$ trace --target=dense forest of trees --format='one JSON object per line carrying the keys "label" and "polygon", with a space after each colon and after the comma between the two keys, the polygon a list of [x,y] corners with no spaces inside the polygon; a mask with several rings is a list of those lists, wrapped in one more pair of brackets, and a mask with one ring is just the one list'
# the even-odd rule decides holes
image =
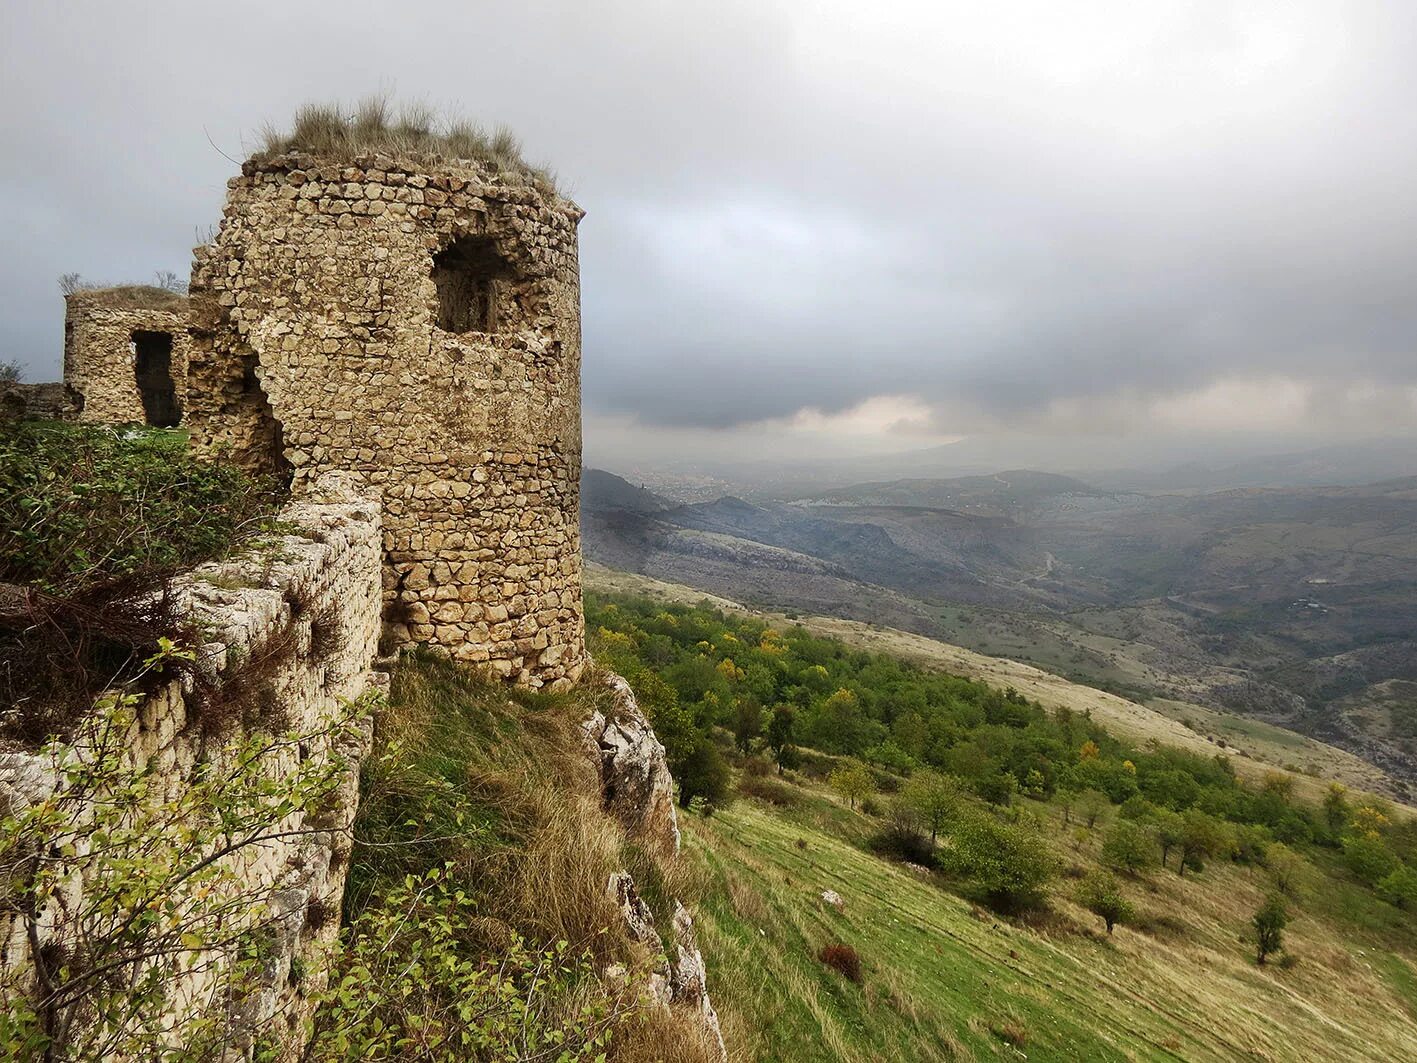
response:
{"label": "dense forest of trees", "polygon": [[[831,783],[853,808],[878,790],[893,791],[888,806],[911,820],[907,834],[930,837],[926,857],[965,796],[1004,810],[1020,797],[1053,803],[1082,828],[1109,821],[1104,856],[1114,869],[1131,875],[1158,864],[1182,874],[1201,871],[1209,858],[1265,865],[1282,891],[1285,865],[1295,850],[1327,848],[1358,878],[1391,904],[1417,909],[1417,826],[1375,798],[1356,800],[1336,783],[1318,805],[1295,798],[1292,776],[1277,772],[1257,783],[1240,780],[1223,752],[1209,758],[1160,746],[1132,747],[1086,715],[1049,707],[987,684],[918,667],[899,658],[860,651],[795,626],[780,630],[753,618],[639,599],[590,597],[586,605],[596,659],[630,679],[666,747],[684,804],[725,800],[731,780],[724,753],[762,751],[782,769],[819,754],[831,754]],[[1022,842],[1001,836],[996,824],[954,824],[954,851]],[[1095,896],[1108,893],[1093,882]]]}

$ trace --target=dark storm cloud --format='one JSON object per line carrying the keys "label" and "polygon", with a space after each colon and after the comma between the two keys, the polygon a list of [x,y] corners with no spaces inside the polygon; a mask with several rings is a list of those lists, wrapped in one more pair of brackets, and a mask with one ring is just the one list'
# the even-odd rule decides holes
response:
{"label": "dark storm cloud", "polygon": [[[3,17],[1,220],[11,244],[0,270],[4,348],[44,377],[57,374],[61,309],[53,278],[75,269],[94,279],[146,279],[155,268],[185,271],[197,232],[215,221],[230,164],[206,140],[239,158],[245,135],[310,98],[352,99],[380,87],[513,125],[590,213],[581,227],[587,415],[712,428],[849,409],[874,396],[911,396],[934,410],[939,432],[1049,420],[1062,408],[1081,421],[1203,393],[1232,381],[1291,382],[1317,396],[1357,382],[1380,396],[1417,388],[1417,119],[1417,20],[1410,5],[1387,3],[844,4],[822,3],[666,5],[646,3],[365,5],[9,4]],[[1409,405],[1353,405],[1365,431],[1400,430]]]}

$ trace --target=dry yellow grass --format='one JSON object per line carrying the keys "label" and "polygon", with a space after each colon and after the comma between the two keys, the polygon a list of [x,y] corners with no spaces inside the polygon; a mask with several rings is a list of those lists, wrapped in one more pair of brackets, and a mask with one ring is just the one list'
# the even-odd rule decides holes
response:
{"label": "dry yellow grass", "polygon": [[257,157],[266,158],[297,150],[328,158],[345,159],[356,155],[382,153],[397,159],[432,156],[473,162],[552,192],[555,180],[545,169],[533,166],[523,158],[518,138],[505,126],[489,131],[463,118],[441,115],[427,104],[412,102],[396,107],[387,95],[372,95],[351,108],[335,103],[308,103],[299,108],[288,131],[268,125],[262,132],[262,148]]}

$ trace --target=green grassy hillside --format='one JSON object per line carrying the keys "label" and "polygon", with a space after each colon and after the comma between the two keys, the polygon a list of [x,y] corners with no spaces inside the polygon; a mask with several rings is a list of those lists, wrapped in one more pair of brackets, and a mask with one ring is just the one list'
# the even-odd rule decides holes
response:
{"label": "green grassy hillside", "polygon": [[[1052,688],[999,685],[995,676],[968,677],[772,618],[631,597],[589,598],[587,615],[597,657],[631,679],[663,739],[686,806],[687,856],[699,879],[702,939],[727,1036],[739,1060],[1027,1059],[1417,1059],[1417,826],[1405,809],[1315,778],[1235,763],[1222,751],[1167,743],[1049,696]],[[1259,949],[1262,912],[1279,936]]]}
{"label": "green grassy hillside", "polygon": [[[1108,939],[1100,921],[1069,900],[1066,878],[1044,913],[1025,919],[1005,919],[951,892],[943,878],[883,860],[852,843],[875,828],[869,817],[843,809],[815,787],[791,786],[796,806],[786,810],[748,798],[708,818],[686,817],[688,853],[703,874],[699,925],[716,1003],[738,1060],[817,1061],[1006,1059],[1389,1060],[1417,1058],[1417,972],[1412,933],[1392,916],[1373,926],[1355,887],[1338,887],[1314,867],[1306,870],[1289,932],[1291,965],[1256,967],[1245,937],[1249,919],[1268,886],[1263,871],[1214,864],[1199,878],[1157,870],[1123,884],[1138,913]],[[853,984],[816,959],[821,947],[836,941],[854,946],[864,963],[863,985]],[[1101,829],[1064,852],[1071,866],[1094,864]],[[835,890],[845,901],[841,912],[820,900],[822,890]]]}

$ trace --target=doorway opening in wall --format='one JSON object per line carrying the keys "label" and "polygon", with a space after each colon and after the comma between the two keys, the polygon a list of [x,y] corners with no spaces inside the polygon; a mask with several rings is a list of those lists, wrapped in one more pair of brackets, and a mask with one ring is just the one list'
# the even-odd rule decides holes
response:
{"label": "doorway opening in wall", "polygon": [[134,353],[134,370],[146,421],[150,425],[162,427],[174,427],[180,422],[181,412],[171,371],[173,336],[167,332],[138,330],[132,333],[131,340]]}
{"label": "doorway opening in wall", "polygon": [[470,236],[456,239],[433,257],[432,276],[437,290],[438,304],[437,323],[439,328],[449,333],[494,332],[498,327],[498,284],[509,272],[492,239],[484,236]]}

